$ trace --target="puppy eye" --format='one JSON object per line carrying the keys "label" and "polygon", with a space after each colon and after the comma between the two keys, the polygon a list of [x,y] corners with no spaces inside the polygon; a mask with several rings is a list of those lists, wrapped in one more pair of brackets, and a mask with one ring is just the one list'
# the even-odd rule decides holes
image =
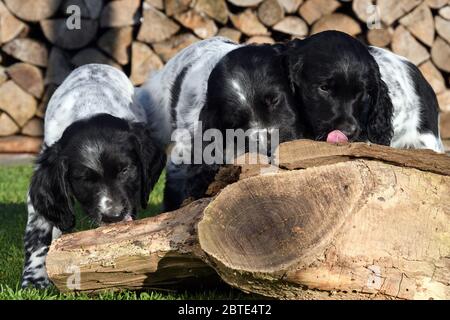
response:
{"label": "puppy eye", "polygon": [[266,103],[268,106],[272,106],[277,105],[280,101],[280,97],[276,95],[268,95],[270,96],[266,96],[265,101],[266,99]]}
{"label": "puppy eye", "polygon": [[327,92],[327,94],[330,90],[330,86],[327,84],[323,84],[319,86],[319,89],[324,92]]}

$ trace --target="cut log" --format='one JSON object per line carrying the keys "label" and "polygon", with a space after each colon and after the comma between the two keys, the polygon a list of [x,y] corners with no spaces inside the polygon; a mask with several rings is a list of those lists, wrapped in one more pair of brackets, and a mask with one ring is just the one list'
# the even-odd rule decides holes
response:
{"label": "cut log", "polygon": [[68,56],[66,52],[62,50],[55,46],[54,46],[50,53],[48,67],[46,71],[45,80],[46,85],[50,84],[59,85],[63,82],[73,69]]}
{"label": "cut log", "polygon": [[45,67],[47,66],[48,58],[48,51],[46,47],[43,43],[36,40],[31,39],[27,38],[19,38],[11,41],[3,45],[2,49],[4,52],[21,61],[30,63],[38,66]]}
{"label": "cut log", "polygon": [[44,91],[44,82],[42,72],[40,69],[30,64],[24,63],[17,63],[7,68],[7,72],[11,79],[18,85],[27,92],[31,94],[37,98],[41,98]]}
{"label": "cut log", "polygon": [[279,2],[278,0],[265,0],[258,8],[258,9],[257,13],[260,20],[264,25],[269,26],[273,26],[284,18],[284,10],[282,6]]}
{"label": "cut log", "polygon": [[93,63],[106,64],[114,67],[121,70],[121,66],[111,59],[105,55],[99,50],[95,48],[87,48],[78,52],[71,60],[72,64],[78,67],[84,65]]}
{"label": "cut log", "polygon": [[176,211],[137,221],[120,223],[78,233],[65,235],[53,242],[49,251],[46,264],[49,277],[61,291],[93,291],[117,289],[172,288],[189,279],[198,280],[216,273],[229,284],[244,291],[284,299],[450,299],[450,286],[448,282],[450,221],[448,198],[450,190],[450,157],[426,151],[394,150],[388,147],[360,144],[337,146],[308,141],[295,141],[280,146],[279,154],[280,162],[286,171],[244,178],[226,187],[215,197],[196,201]]}
{"label": "cut log", "polygon": [[143,8],[143,21],[140,28],[137,38],[140,41],[150,43],[159,42],[168,39],[174,35],[180,29],[179,25],[174,22],[161,12],[157,10],[148,4],[144,3]]}
{"label": "cut log", "polygon": [[0,2],[0,44],[8,42],[15,38],[27,28],[27,25],[12,15],[2,2]]}
{"label": "cut log", "polygon": [[303,3],[303,0],[278,0],[278,1],[283,7],[286,13],[291,14],[296,12],[301,4]]}
{"label": "cut log", "polygon": [[133,38],[133,27],[124,27],[122,28],[113,28],[106,32],[97,42],[98,47],[101,49],[121,65],[127,65],[129,62],[129,54],[130,48]]}
{"label": "cut log", "polygon": [[26,136],[38,137],[42,137],[44,134],[44,123],[42,119],[36,117],[34,118],[33,118],[25,124],[21,131],[22,134]]}
{"label": "cut log", "polygon": [[145,0],[145,2],[151,5],[159,10],[164,10],[164,0]]}
{"label": "cut log", "polygon": [[252,36],[254,37],[250,37],[246,42],[248,44],[274,44],[275,42],[273,38],[266,36]]}
{"label": "cut log", "polygon": [[425,0],[428,6],[434,9],[438,9],[442,7],[448,3],[448,0]]}
{"label": "cut log", "polygon": [[26,92],[22,89],[13,81],[9,80],[0,86],[0,110],[6,111],[13,119],[19,126],[23,126],[27,121],[33,117],[36,112],[37,107],[37,103],[35,98]]}
{"label": "cut log", "polygon": [[56,90],[57,89],[57,85],[55,84],[49,84],[47,87],[43,97],[41,101],[38,106],[36,113],[36,116],[42,119],[44,119],[45,115],[45,112],[49,101],[51,97]]}
{"label": "cut log", "polygon": [[188,10],[192,1],[193,0],[165,0],[165,12],[168,16],[172,16],[176,14],[184,12]]}
{"label": "cut log", "polygon": [[35,137],[29,137],[14,135],[15,136],[1,137],[0,140],[0,153],[27,153],[36,154],[40,152],[42,143],[42,139]]}
{"label": "cut log", "polygon": [[439,105],[440,106],[440,110],[446,112],[450,112],[450,90],[447,90],[437,96]]}
{"label": "cut log", "polygon": [[446,72],[450,72],[450,45],[441,38],[437,37],[433,45],[431,52],[432,59],[435,65],[440,69]]}
{"label": "cut log", "polygon": [[339,13],[334,13],[323,17],[316,22],[312,27],[311,34],[315,34],[323,31],[330,30],[335,30],[339,31],[344,32],[350,35],[355,36],[361,33],[361,28],[358,22],[352,18],[346,15]]}
{"label": "cut log", "polygon": [[332,13],[342,5],[336,0],[308,0],[299,8],[299,13],[310,26],[324,16]]}
{"label": "cut log", "polygon": [[195,8],[197,11],[206,13],[210,17],[220,23],[224,25],[227,23],[229,14],[227,4],[226,6],[225,0],[197,0],[195,4]]}
{"label": "cut log", "polygon": [[91,19],[98,19],[100,15],[101,11],[103,7],[103,0],[94,0],[96,1],[88,0],[65,0],[61,7],[61,11],[66,15],[71,15],[74,13],[71,11],[67,11],[68,7],[74,5],[80,9],[80,13],[82,18]]}
{"label": "cut log", "polygon": [[230,18],[235,28],[239,29],[243,33],[249,36],[264,35],[270,35],[267,29],[259,20],[255,13],[251,9],[247,9],[243,12],[235,15],[233,14],[230,15]]}
{"label": "cut log", "polygon": [[164,62],[166,62],[176,55],[179,51],[200,40],[196,37],[190,33],[182,33],[184,34],[177,35],[165,41],[153,44],[154,51],[161,57]]}
{"label": "cut log", "polygon": [[294,36],[299,38],[306,37],[308,34],[308,26],[301,18],[292,16],[288,16],[273,26],[273,30]]}
{"label": "cut log", "polygon": [[141,2],[140,0],[129,0],[125,1],[112,1],[107,4],[103,9],[100,18],[100,23],[101,27],[122,27],[134,25],[138,24],[140,18],[139,9]]}
{"label": "cut log", "polygon": [[436,16],[435,19],[435,25],[437,33],[444,39],[449,43],[450,43],[450,21],[444,19],[439,16]]}
{"label": "cut log", "polygon": [[131,82],[135,85],[140,85],[144,83],[151,72],[161,69],[163,67],[163,63],[157,54],[154,53],[146,44],[138,42],[133,42],[132,47],[132,57],[131,74],[130,78]]}
{"label": "cut log", "polygon": [[434,39],[435,34],[434,21],[432,13],[429,7],[424,3],[419,6],[409,14],[401,19],[400,18],[400,23],[406,27],[415,37],[430,47],[432,46]]}
{"label": "cut log", "polygon": [[96,20],[90,20],[82,19],[81,22],[80,29],[69,29],[67,26],[67,19],[54,19],[52,20],[45,20],[40,23],[43,32],[46,38],[53,44],[64,49],[68,49],[70,50],[83,48],[91,42],[96,36],[98,28],[98,24]]}
{"label": "cut log", "polygon": [[20,129],[16,123],[14,121],[7,113],[3,112],[0,111],[0,136],[9,136],[14,134],[18,132]]}
{"label": "cut log", "polygon": [[57,11],[61,3],[61,0],[5,0],[4,2],[11,12],[15,15],[23,20],[33,22],[37,22],[50,17]]}
{"label": "cut log", "polygon": [[450,139],[450,112],[445,112],[440,114],[440,121],[441,135],[442,139]]}
{"label": "cut log", "polygon": [[445,19],[448,20],[450,20],[450,5],[449,5],[445,7],[444,7],[439,10],[439,15]]}
{"label": "cut log", "polygon": [[218,31],[218,29],[214,21],[208,17],[203,13],[199,13],[195,10],[190,10],[183,13],[177,14],[175,15],[175,19],[182,25],[187,28],[193,31],[195,35],[196,35],[202,39],[206,39],[212,37],[216,35]]}
{"label": "cut log", "polygon": [[422,45],[412,36],[410,32],[400,25],[396,29],[393,36],[392,44],[392,48],[393,52],[400,55],[405,57],[411,61],[416,65],[419,65],[429,59],[430,55],[426,48]]}
{"label": "cut log", "polygon": [[374,0],[353,0],[352,7],[353,11],[356,15],[363,23],[367,23],[368,22],[371,15],[373,14],[371,10],[369,10],[370,6],[374,5]]}
{"label": "cut log", "polygon": [[242,34],[241,32],[235,29],[224,27],[225,28],[221,28],[218,32],[218,36],[226,37],[227,38],[239,44]]}
{"label": "cut log", "polygon": [[437,69],[431,61],[427,61],[419,67],[420,70],[425,78],[429,83],[432,87],[435,93],[437,94],[441,93],[446,90],[445,81],[443,77],[441,72]]}
{"label": "cut log", "polygon": [[377,5],[381,13],[380,18],[385,24],[389,26],[395,22],[395,21],[403,16],[412,10],[420,4],[421,4],[422,0],[399,0],[395,1],[389,0],[377,0]]}
{"label": "cut log", "polygon": [[237,6],[242,7],[254,7],[260,4],[263,0],[227,0],[231,3]]}
{"label": "cut log", "polygon": [[7,81],[8,80],[8,76],[6,72],[6,69],[2,66],[0,64],[0,85]]}
{"label": "cut log", "polygon": [[386,47],[390,45],[392,41],[393,35],[394,32],[392,28],[388,28],[376,29],[372,29],[368,30],[367,35],[367,39],[369,43],[370,44],[374,46],[381,47]]}

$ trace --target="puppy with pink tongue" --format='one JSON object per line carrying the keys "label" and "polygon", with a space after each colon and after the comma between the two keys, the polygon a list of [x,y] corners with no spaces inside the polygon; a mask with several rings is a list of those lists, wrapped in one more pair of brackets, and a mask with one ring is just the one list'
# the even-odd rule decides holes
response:
{"label": "puppy with pink tongue", "polygon": [[327,137],[327,142],[332,144],[347,143],[348,143],[349,139],[348,138],[342,131],[338,130],[333,130],[335,131],[330,132]]}

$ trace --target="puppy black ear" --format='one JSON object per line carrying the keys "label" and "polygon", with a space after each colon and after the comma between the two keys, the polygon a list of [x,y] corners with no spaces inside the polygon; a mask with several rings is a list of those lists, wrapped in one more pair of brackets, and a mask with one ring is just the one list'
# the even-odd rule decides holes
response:
{"label": "puppy black ear", "polygon": [[370,112],[368,116],[367,133],[369,141],[377,144],[390,146],[393,135],[393,128],[392,124],[393,108],[392,102],[389,96],[389,90],[384,81],[382,81],[380,75],[378,82],[378,91],[372,99]]}
{"label": "puppy black ear", "polygon": [[287,48],[284,53],[285,59],[285,65],[286,71],[289,77],[289,80],[292,92],[295,94],[301,86],[301,76],[303,68],[303,50],[304,44],[306,40],[294,39],[287,44]]}
{"label": "puppy black ear", "polygon": [[140,196],[141,200],[141,206],[143,209],[147,208],[148,199],[150,194],[158,180],[166,164],[166,155],[164,150],[155,143],[151,130],[144,123],[134,123],[131,127],[133,135],[135,147],[139,160],[141,175],[141,192]]}
{"label": "puppy black ear", "polygon": [[38,158],[36,164],[37,165],[31,180],[30,189],[30,197],[33,205],[39,214],[43,216],[62,231],[68,231],[74,227],[75,223],[75,218],[73,208],[73,200],[70,194],[70,190],[68,180],[68,170],[66,162],[60,155],[60,148],[57,142],[52,146],[45,149]]}

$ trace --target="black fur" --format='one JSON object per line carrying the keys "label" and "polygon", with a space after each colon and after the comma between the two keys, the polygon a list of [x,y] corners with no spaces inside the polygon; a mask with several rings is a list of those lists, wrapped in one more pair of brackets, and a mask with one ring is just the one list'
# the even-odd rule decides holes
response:
{"label": "black fur", "polygon": [[[36,210],[63,231],[68,231],[74,226],[73,203],[76,198],[81,206],[95,222],[110,222],[122,220],[126,214],[130,214],[134,217],[139,207],[146,208],[149,195],[165,164],[165,154],[153,142],[151,133],[144,124],[134,123],[105,114],[101,114],[88,119],[75,122],[66,129],[61,139],[53,145],[44,149],[37,162],[37,168],[31,180],[30,193],[31,200]],[[107,212],[98,213],[101,192],[110,195],[112,201]]]}
{"label": "black fur", "polygon": [[346,134],[350,141],[363,141],[368,140],[374,143],[385,145],[389,145],[393,135],[392,121],[393,107],[386,84],[382,81],[378,65],[366,46],[354,38],[344,33],[335,31],[327,31],[312,36],[304,40],[295,40],[290,42],[286,53],[289,63],[289,71],[288,75],[293,89],[300,104],[300,119],[305,122],[305,137],[316,140],[325,140],[331,131],[339,130]]}

